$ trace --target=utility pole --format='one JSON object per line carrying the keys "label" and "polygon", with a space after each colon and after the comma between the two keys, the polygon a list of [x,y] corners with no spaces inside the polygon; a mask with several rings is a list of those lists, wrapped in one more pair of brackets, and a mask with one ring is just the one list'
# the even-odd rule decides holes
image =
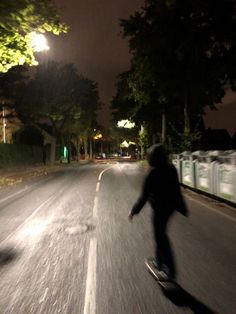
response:
{"label": "utility pole", "polygon": [[139,133],[141,137],[141,146],[140,144],[141,148],[141,151],[140,152],[142,161],[144,158],[144,146],[143,139],[144,127],[145,126],[141,125],[140,133]]}
{"label": "utility pole", "polygon": [[4,101],[3,103],[2,111],[3,125],[3,143],[6,143],[6,123],[5,114]]}

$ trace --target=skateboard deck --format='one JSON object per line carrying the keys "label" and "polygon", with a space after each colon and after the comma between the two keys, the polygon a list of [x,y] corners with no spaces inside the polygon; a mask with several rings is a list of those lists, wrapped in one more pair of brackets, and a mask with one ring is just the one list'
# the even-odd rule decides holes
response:
{"label": "skateboard deck", "polygon": [[161,280],[159,276],[158,275],[159,272],[153,264],[154,259],[152,258],[147,258],[145,261],[145,265],[147,266],[148,270],[150,273],[158,283],[164,290],[168,290],[168,291],[172,290],[176,290],[177,289],[177,285],[174,281],[168,280],[164,280],[166,281]]}

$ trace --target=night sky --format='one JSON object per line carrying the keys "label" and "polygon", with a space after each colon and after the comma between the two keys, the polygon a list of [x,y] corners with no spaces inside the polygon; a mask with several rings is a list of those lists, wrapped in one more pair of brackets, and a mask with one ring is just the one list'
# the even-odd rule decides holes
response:
{"label": "night sky", "polygon": [[[118,74],[128,69],[130,58],[127,40],[123,39],[121,35],[121,29],[119,25],[119,20],[123,18],[127,18],[137,10],[144,4],[144,0],[55,0],[58,7],[62,9],[62,20],[70,27],[68,33],[53,38],[49,37],[50,50],[42,57],[46,60],[52,59],[57,61],[70,62],[75,64],[78,69],[78,72],[99,83],[99,91],[101,100],[105,105],[103,110],[99,115],[99,122],[104,125],[108,126],[109,116],[108,107],[113,95],[115,94],[115,81]],[[227,128],[231,135],[236,131],[236,93],[229,93],[224,99],[224,105],[217,105],[218,111],[205,110],[208,114],[204,116],[206,127],[217,128]]]}
{"label": "night sky", "polygon": [[[106,104],[107,109],[111,99],[115,92],[115,79],[118,74],[128,69],[130,58],[127,40],[124,40],[120,34],[121,30],[119,24],[119,20],[123,18],[127,18],[142,6],[144,2],[143,0],[55,0],[58,7],[62,8],[62,19],[69,27],[68,33],[53,38],[49,38],[50,49],[47,53],[46,59],[52,59],[57,61],[70,62],[75,64],[78,69],[78,72],[99,83],[99,90],[101,101]],[[100,116],[100,122],[105,120],[107,125],[108,119],[108,110],[106,109]]]}

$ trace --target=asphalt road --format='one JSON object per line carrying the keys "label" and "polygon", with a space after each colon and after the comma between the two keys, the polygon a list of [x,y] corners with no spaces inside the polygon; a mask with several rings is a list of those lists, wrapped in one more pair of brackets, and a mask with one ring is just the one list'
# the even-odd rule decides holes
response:
{"label": "asphalt road", "polygon": [[148,204],[131,224],[126,217],[140,190],[144,171],[137,163],[119,163],[115,164],[95,164],[68,168],[17,186],[5,189],[0,192],[0,313],[26,314],[30,313],[107,314],[136,314],[195,313],[200,314],[209,313],[236,314],[236,248],[236,220],[218,210],[218,205],[213,203],[209,204],[201,199],[187,196],[186,200],[190,211],[189,219],[176,213],[169,224],[169,232],[175,254],[178,271],[177,281],[180,287],[176,293],[165,295],[159,286],[145,268],[144,259],[153,255],[154,247],[150,219],[150,209]]}

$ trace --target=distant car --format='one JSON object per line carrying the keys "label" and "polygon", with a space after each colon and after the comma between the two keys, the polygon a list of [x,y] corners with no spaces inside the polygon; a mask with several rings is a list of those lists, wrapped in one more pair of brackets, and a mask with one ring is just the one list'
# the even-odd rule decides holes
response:
{"label": "distant car", "polygon": [[95,159],[99,160],[104,158],[103,157],[101,154],[99,154],[95,156]]}
{"label": "distant car", "polygon": [[124,155],[120,158],[125,159],[129,159],[127,160],[131,159],[131,155]]}

